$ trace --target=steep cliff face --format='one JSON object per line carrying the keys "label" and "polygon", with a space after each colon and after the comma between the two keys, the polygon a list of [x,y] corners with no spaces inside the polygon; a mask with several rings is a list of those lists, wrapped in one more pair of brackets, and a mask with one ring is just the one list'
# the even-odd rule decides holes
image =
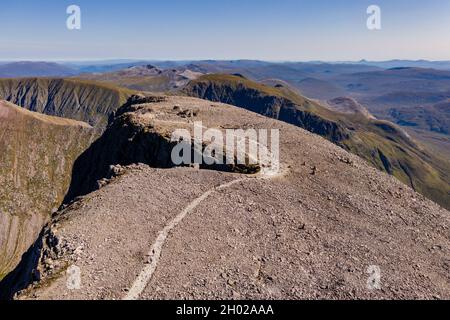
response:
{"label": "steep cliff face", "polygon": [[187,85],[183,90],[187,95],[230,104],[295,125],[322,136],[334,143],[361,157],[380,170],[385,171],[446,208],[450,208],[450,162],[435,155],[419,146],[402,130],[391,123],[374,119],[370,116],[366,116],[363,112],[344,113],[333,111],[282,86],[271,87],[237,76],[220,74],[203,76]]}
{"label": "steep cliff face", "polygon": [[89,145],[94,136],[94,130],[86,123],[44,115],[28,111],[5,101],[0,101],[0,225],[0,279],[15,267],[19,261],[21,256],[35,240],[53,210],[60,205],[69,186],[71,179],[72,166],[75,160]]}
{"label": "steep cliff face", "polygon": [[[172,132],[179,127],[182,120],[186,121],[186,113],[191,119],[198,110],[179,110],[167,96],[148,96],[134,95],[115,113],[105,131],[74,163],[71,185],[63,203],[68,204],[77,197],[86,195],[100,188],[112,178],[116,176],[122,166],[127,166],[133,164],[144,164],[157,168],[171,168],[176,167],[171,158],[171,153],[177,142],[172,141]],[[243,164],[199,164],[199,167],[217,171],[247,173],[254,173],[260,170],[259,165]],[[152,105],[160,108],[156,110],[152,109]],[[191,149],[192,154],[196,151]]]}
{"label": "steep cliff face", "polygon": [[96,82],[73,79],[30,78],[28,79],[0,79],[0,96],[13,103],[29,110],[49,115],[62,117],[86,122],[93,126],[105,126],[108,120],[108,116],[123,104],[132,93],[131,90],[119,88],[112,85],[102,84]]}
{"label": "steep cliff face", "polygon": [[152,97],[144,98],[140,103],[138,97],[133,97],[127,103],[119,109],[116,116],[111,121],[107,128],[100,138],[95,141],[76,161],[74,165],[71,184],[65,200],[66,204],[76,197],[87,194],[99,188],[102,179],[108,179],[113,174],[111,166],[120,165],[127,165],[135,163],[144,163],[156,167],[168,168],[173,166],[171,159],[171,151],[174,145],[170,140],[170,134],[165,135],[154,128],[144,123],[133,112],[139,111],[139,104],[145,101],[149,103],[159,101],[158,97]]}
{"label": "steep cliff face", "polygon": [[[219,75],[208,75],[190,83],[184,90],[188,95],[213,101],[225,103],[245,108],[245,109],[301,127],[309,131],[320,135],[334,142],[338,142],[343,140],[349,138],[350,131],[336,121],[327,119],[325,115],[319,116],[317,110],[319,107],[311,101],[295,95],[295,93],[283,88],[273,88],[253,82],[239,76]],[[323,113],[328,112],[323,108]]]}

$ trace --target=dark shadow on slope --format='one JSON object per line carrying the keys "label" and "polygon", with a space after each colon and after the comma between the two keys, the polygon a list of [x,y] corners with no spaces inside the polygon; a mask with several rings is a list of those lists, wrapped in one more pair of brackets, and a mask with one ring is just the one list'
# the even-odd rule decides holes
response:
{"label": "dark shadow on slope", "polygon": [[0,281],[0,300],[12,300],[15,294],[20,291],[27,288],[32,283],[35,281],[39,281],[40,275],[37,269],[41,253],[41,249],[43,248],[43,236],[45,232],[45,228],[44,228],[35,242],[22,256],[21,261],[13,271]]}
{"label": "dark shadow on slope", "polygon": [[[134,164],[145,164],[155,168],[161,168],[165,169],[176,167],[171,158],[172,150],[179,143],[171,140],[171,134],[158,131],[150,125],[142,124],[136,114],[140,109],[142,104],[163,102],[164,97],[150,96],[146,97],[140,96],[134,96],[114,114],[110,116],[109,125],[101,137],[97,140],[75,161],[72,173],[72,181],[63,203],[68,204],[76,198],[90,193],[100,188],[101,179],[109,179],[115,176],[114,165],[126,166]],[[260,170],[259,166],[251,165],[240,165],[214,164],[212,165],[201,165],[200,169],[249,174],[254,174]],[[192,163],[195,156],[192,144],[191,147]]]}
{"label": "dark shadow on slope", "polygon": [[224,103],[240,107],[259,114],[295,125],[313,133],[320,135],[335,143],[348,139],[352,133],[349,130],[336,121],[326,119],[306,110],[302,110],[302,107],[288,99],[278,95],[265,94],[255,89],[240,85],[235,87],[226,85],[203,83],[196,83],[183,89],[188,95],[216,102]]}
{"label": "dark shadow on slope", "polygon": [[173,144],[168,139],[153,131],[143,126],[136,125],[131,122],[127,114],[125,114],[111,124],[102,136],[97,140],[76,160],[72,173],[72,181],[68,192],[63,203],[67,203],[79,196],[85,195],[97,189],[99,180],[111,177],[111,166],[118,165],[124,166],[139,163],[146,164],[153,167],[166,168],[174,167],[171,160],[171,152]]}

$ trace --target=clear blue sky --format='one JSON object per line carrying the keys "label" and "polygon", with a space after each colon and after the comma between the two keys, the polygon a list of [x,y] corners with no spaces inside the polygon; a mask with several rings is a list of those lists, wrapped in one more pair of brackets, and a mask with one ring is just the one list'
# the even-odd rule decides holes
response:
{"label": "clear blue sky", "polygon": [[[291,0],[163,0],[129,0],[117,1],[95,0],[19,0],[0,0],[0,60],[61,60],[124,58],[155,59],[245,59],[280,60],[357,60],[361,59],[382,60],[398,58],[405,59],[419,59],[450,60],[450,0]],[[382,10],[382,31],[369,31],[366,27],[366,10],[369,4],[378,4]],[[66,7],[72,4],[80,5],[82,12],[82,31],[69,31],[66,27]]]}

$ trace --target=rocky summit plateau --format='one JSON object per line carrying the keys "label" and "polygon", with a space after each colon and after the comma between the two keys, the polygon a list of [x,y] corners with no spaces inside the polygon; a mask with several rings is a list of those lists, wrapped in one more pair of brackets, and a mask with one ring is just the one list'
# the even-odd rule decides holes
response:
{"label": "rocky summit plateau", "polygon": [[[98,130],[85,123],[26,111],[7,102],[0,103],[2,162],[1,178],[11,185],[8,189],[2,186],[0,239],[3,271],[0,292],[5,299],[301,299],[450,299],[450,216],[448,211],[388,172],[381,170],[353,149],[326,135],[322,136],[308,125],[324,122],[325,112],[307,99],[300,109],[278,98],[277,103],[313,122],[294,122],[260,111],[265,98],[259,93],[257,101],[246,95],[229,95],[237,106],[223,103],[220,95],[206,96],[232,89],[215,86],[216,91],[201,91],[207,100],[187,96],[200,82],[195,82],[180,94],[131,94],[121,106],[110,104],[106,122],[96,120],[94,124],[104,127]],[[210,166],[176,166],[170,161],[174,143],[172,133],[178,128],[193,133],[194,123],[201,122],[203,126],[223,132],[227,129],[279,129],[280,170],[273,174],[262,167]],[[347,132],[349,125],[328,117],[326,123]],[[372,284],[373,270],[381,271],[379,283]],[[334,105],[353,104],[352,100],[335,100]],[[351,112],[366,115],[366,110],[358,107]],[[106,119],[97,112],[94,119]],[[340,137],[349,140],[355,134]],[[315,118],[307,115],[314,111]]]}

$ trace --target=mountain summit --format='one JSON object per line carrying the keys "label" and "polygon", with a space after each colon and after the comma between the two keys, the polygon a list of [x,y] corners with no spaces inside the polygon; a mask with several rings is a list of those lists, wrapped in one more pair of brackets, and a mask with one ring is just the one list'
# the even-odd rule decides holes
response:
{"label": "mountain summit", "polygon": [[[40,282],[19,294],[20,299],[285,299],[419,298],[450,297],[450,288],[447,284],[450,213],[392,177],[370,166],[366,162],[328,141],[303,129],[232,106],[193,98],[172,96],[141,99],[129,103],[118,111],[104,135],[84,156],[87,173],[114,158],[115,166],[99,183],[96,190],[80,198],[57,213],[38,241],[44,244],[35,267],[41,275]],[[243,128],[271,128],[280,130],[281,171],[279,175],[267,177],[258,173],[248,174],[180,167],[166,167],[163,156],[168,133],[180,126],[192,131],[192,121],[201,121],[205,127],[223,130],[231,125]],[[68,290],[64,269],[74,265],[81,269],[82,280],[80,290]],[[375,264],[383,273],[382,290],[368,290],[366,270]],[[152,152],[154,158],[143,158],[145,148]],[[129,140],[128,145],[119,141],[113,146],[114,137]],[[188,119],[179,110],[183,110],[191,115]]]}

